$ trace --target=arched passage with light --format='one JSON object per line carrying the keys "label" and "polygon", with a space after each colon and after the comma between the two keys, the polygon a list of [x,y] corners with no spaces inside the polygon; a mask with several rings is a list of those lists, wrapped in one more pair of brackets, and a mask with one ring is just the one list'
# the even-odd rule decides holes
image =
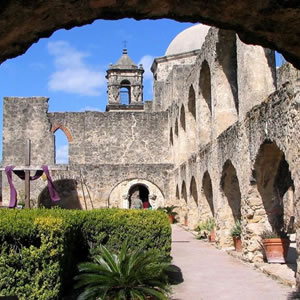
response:
{"label": "arched passage with light", "polygon": [[69,162],[69,143],[73,141],[70,131],[64,126],[60,124],[56,123],[51,127],[51,132],[53,133],[54,143],[54,163],[57,164],[68,164]]}

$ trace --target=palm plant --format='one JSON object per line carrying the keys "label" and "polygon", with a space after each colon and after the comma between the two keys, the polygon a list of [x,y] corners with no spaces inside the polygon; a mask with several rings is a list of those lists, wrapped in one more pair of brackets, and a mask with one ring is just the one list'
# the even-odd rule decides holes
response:
{"label": "palm plant", "polygon": [[240,220],[237,220],[234,226],[232,227],[231,232],[231,236],[236,238],[240,238],[242,233],[241,223]]}
{"label": "palm plant", "polygon": [[123,242],[119,256],[111,253],[106,247],[100,245],[100,255],[94,257],[95,263],[88,262],[79,264],[79,271],[81,273],[74,278],[78,281],[76,287],[85,289],[79,296],[78,300],[90,299],[113,300],[124,300],[135,299],[139,300],[146,299],[152,299],[167,300],[167,295],[170,291],[168,283],[168,277],[166,272],[171,270],[170,264],[163,259],[156,251],[151,250],[145,251],[141,248],[129,254],[127,242]]}
{"label": "palm plant", "polygon": [[174,216],[178,215],[177,214],[177,212],[173,211],[177,208],[179,207],[177,206],[172,205],[170,206],[162,207],[161,210],[162,210],[169,215]]}

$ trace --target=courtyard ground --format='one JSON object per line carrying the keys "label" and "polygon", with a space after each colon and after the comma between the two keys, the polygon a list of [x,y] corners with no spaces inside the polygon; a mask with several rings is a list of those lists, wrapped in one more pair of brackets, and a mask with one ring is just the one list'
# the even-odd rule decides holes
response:
{"label": "courtyard ground", "polygon": [[229,255],[225,252],[216,248],[207,242],[197,240],[193,234],[176,225],[172,225],[172,250],[173,264],[181,270],[183,282],[173,286],[173,300],[212,300],[216,299],[221,300],[225,299],[232,300],[236,299],[251,300],[276,300],[287,299],[289,295],[293,290],[292,288],[281,284],[248,265]]}

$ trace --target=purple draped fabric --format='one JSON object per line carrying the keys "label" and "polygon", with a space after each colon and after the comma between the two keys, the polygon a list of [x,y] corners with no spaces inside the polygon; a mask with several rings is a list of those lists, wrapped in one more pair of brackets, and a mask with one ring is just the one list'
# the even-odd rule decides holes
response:
{"label": "purple draped fabric", "polygon": [[[30,176],[30,180],[35,180],[42,176],[43,172],[44,172],[47,178],[49,194],[52,201],[55,202],[60,200],[60,198],[54,187],[48,168],[45,164],[42,167],[43,171],[37,171],[35,175],[34,176]],[[15,208],[17,203],[17,192],[13,184],[12,177],[12,173],[15,166],[8,166],[4,168],[7,175],[8,181],[10,188],[10,199],[9,208]],[[20,178],[24,180],[25,178],[24,171],[14,171],[15,174]]]}
{"label": "purple draped fabric", "polygon": [[12,181],[12,170],[13,170],[15,166],[7,166],[5,169],[6,175],[7,173],[8,182],[10,186],[10,199],[9,208],[13,208],[16,207],[17,201],[17,193]]}
{"label": "purple draped fabric", "polygon": [[46,165],[43,165],[42,168],[47,178],[48,182],[48,188],[50,197],[53,202],[59,201],[60,199],[60,198],[54,187],[54,185],[51,178],[48,168]]}

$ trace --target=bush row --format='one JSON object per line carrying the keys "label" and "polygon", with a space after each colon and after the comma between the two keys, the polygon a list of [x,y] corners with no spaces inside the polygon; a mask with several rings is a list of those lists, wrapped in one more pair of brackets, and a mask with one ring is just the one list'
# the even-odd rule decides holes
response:
{"label": "bush row", "polygon": [[88,211],[53,209],[14,210],[0,209],[0,296],[17,296],[21,299],[37,299],[41,300],[52,299],[60,299],[72,287],[74,275],[77,271],[77,264],[82,261],[87,261],[98,252],[99,245],[103,244],[109,249],[117,252],[120,248],[123,241],[127,239],[131,248],[134,249],[142,245],[147,249],[158,249],[162,255],[169,256],[171,243],[171,231],[168,219],[163,212],[147,210],[137,210],[103,209]]}

